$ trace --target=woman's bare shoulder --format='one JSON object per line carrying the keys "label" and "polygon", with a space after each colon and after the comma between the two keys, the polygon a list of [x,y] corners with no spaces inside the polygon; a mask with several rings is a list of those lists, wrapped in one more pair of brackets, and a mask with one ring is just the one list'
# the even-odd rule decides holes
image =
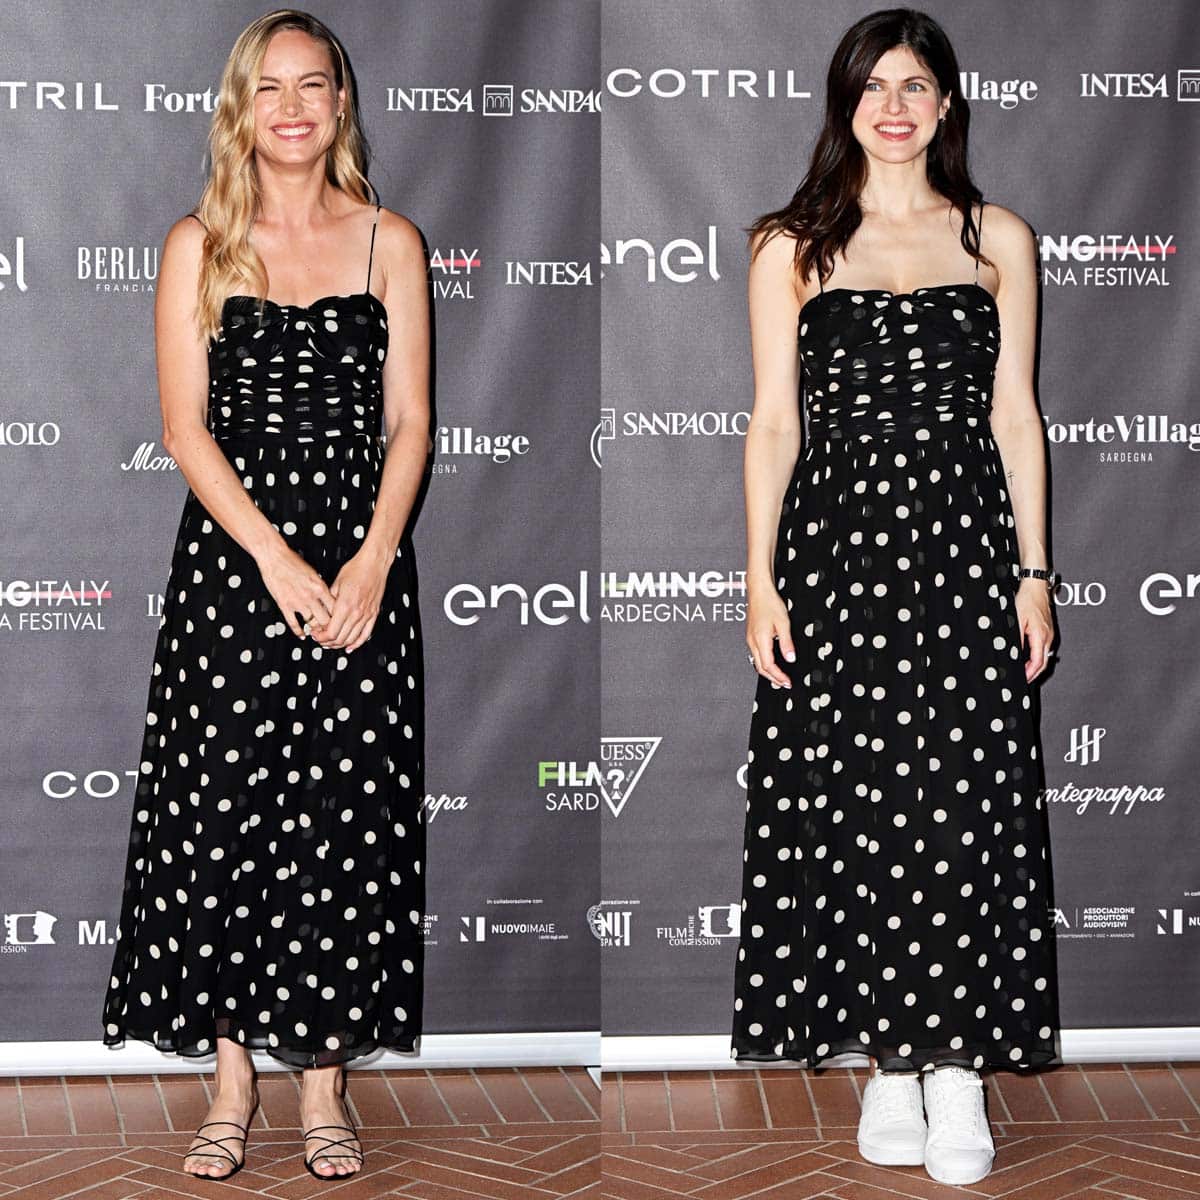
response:
{"label": "woman's bare shoulder", "polygon": [[197,276],[203,253],[203,247],[206,234],[205,228],[193,214],[185,214],[174,222],[168,230],[163,243],[162,258],[160,265],[160,277],[165,273],[173,275],[179,272],[193,279]]}
{"label": "woman's bare shoulder", "polygon": [[423,257],[424,243],[419,228],[408,216],[398,211],[381,206],[379,213],[376,234],[376,250],[382,249],[389,257],[417,255]]}
{"label": "woman's bare shoulder", "polygon": [[207,232],[205,227],[194,213],[189,212],[175,220],[167,231],[166,240],[198,248],[202,244]]}
{"label": "woman's bare shoulder", "polygon": [[800,240],[795,232],[786,228],[777,227],[757,231],[750,242],[750,251],[752,258],[756,260],[764,255],[777,265],[793,260]]}
{"label": "woman's bare shoulder", "polygon": [[1001,245],[1023,244],[1032,237],[1031,227],[1023,217],[1011,209],[993,202],[984,202],[980,224],[982,237],[995,236]]}
{"label": "woman's bare shoulder", "polygon": [[1022,216],[1007,207],[989,202],[985,205],[980,230],[982,252],[995,264],[1001,280],[1021,276],[1033,271],[1038,259],[1036,237],[1031,227]]}
{"label": "woman's bare shoulder", "polygon": [[772,290],[782,294],[786,287],[798,307],[805,299],[807,290],[799,275],[797,267],[797,256],[805,241],[792,230],[780,229],[769,232],[761,232],[755,235],[751,248],[754,253],[750,270],[752,285],[756,278],[768,283]]}

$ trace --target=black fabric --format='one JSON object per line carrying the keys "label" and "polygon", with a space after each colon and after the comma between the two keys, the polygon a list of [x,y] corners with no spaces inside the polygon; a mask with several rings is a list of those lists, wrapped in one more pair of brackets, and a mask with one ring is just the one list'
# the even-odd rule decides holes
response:
{"label": "black fabric", "polygon": [[911,293],[832,288],[804,304],[798,324],[810,430],[781,507],[774,564],[776,584],[788,610],[797,659],[789,664],[775,644],[775,662],[794,684],[789,690],[759,676],[751,716],[740,935],[736,966],[731,1056],[751,1060],[798,1059],[812,1066],[847,1051],[873,1055],[884,1069],[921,1069],[933,1063],[1031,1068],[1051,1061],[1058,1022],[1045,805],[1041,798],[1033,688],[1025,681],[1015,600],[1018,550],[1002,464],[988,417],[1001,329],[996,304],[985,288],[971,282],[920,288]]}

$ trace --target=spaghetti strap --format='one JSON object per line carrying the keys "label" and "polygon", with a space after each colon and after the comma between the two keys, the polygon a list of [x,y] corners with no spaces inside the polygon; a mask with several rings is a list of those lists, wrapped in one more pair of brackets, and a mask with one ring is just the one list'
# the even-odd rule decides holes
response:
{"label": "spaghetti strap", "polygon": [[366,291],[370,292],[370,286],[371,270],[373,259],[373,249],[381,202],[381,201],[376,204],[376,216],[373,223],[370,247]]}
{"label": "spaghetti strap", "polygon": [[201,219],[194,213],[189,212],[186,216],[192,217],[198,221],[207,232],[207,227]]}
{"label": "spaghetti strap", "polygon": [[[980,253],[982,249],[981,240],[981,232],[984,206],[985,202],[981,200],[980,207],[978,230],[980,240],[979,247]],[[978,283],[979,259],[975,259],[975,282]]]}

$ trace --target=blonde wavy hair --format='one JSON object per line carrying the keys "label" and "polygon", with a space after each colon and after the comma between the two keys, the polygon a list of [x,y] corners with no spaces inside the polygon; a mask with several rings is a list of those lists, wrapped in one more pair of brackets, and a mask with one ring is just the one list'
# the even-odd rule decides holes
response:
{"label": "blonde wavy hair", "polygon": [[366,176],[371,153],[360,123],[357,93],[342,46],[327,26],[307,12],[282,8],[258,18],[243,30],[233,46],[221,77],[218,102],[208,136],[209,173],[194,213],[205,227],[195,320],[206,341],[219,333],[224,299],[239,291],[265,299],[268,288],[267,271],[249,239],[251,224],[260,211],[261,190],[254,158],[255,138],[254,100],[268,43],[274,34],[284,29],[298,29],[327,45],[333,66],[335,90],[346,87],[345,116],[326,155],[326,178],[334,187],[372,203],[373,188]]}

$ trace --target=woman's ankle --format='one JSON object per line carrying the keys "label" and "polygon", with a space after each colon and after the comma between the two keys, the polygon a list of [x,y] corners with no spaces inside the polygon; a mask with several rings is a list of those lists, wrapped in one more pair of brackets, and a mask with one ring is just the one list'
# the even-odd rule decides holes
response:
{"label": "woman's ankle", "polygon": [[315,1069],[308,1069],[303,1072],[302,1087],[306,1093],[314,1096],[331,1094],[339,1098],[344,1098],[347,1088],[347,1079],[345,1069],[339,1066],[336,1071],[327,1068]]}

